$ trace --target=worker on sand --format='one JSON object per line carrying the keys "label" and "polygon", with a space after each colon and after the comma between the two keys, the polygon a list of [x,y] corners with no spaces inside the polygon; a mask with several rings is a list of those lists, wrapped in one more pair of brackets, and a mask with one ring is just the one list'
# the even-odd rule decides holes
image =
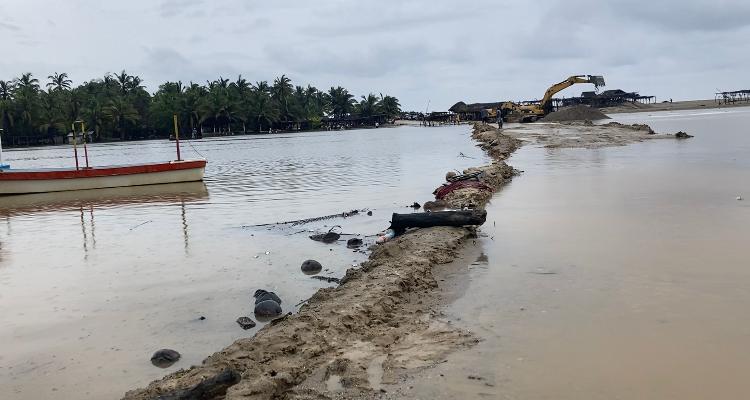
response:
{"label": "worker on sand", "polygon": [[497,113],[497,120],[498,128],[501,129],[502,129],[503,123],[502,114],[499,109]]}

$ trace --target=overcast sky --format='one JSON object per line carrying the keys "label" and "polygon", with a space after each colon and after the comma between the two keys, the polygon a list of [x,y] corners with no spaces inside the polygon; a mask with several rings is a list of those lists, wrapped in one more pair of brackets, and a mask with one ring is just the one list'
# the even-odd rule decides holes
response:
{"label": "overcast sky", "polygon": [[[341,84],[358,96],[371,92],[395,95],[405,109],[416,110],[444,110],[457,101],[523,100],[541,97],[548,86],[572,74],[604,74],[608,89],[618,88],[668,99],[711,99],[716,90],[750,89],[747,72],[750,59],[750,0],[557,1],[411,1],[317,0],[313,1],[187,0],[0,0],[0,79],[8,80],[28,71],[44,81],[52,72],[67,72],[76,84],[124,69],[143,78],[150,91],[166,80],[206,82],[219,76],[234,79],[240,74],[250,81],[269,80],[286,73],[296,84],[311,84],[322,89]],[[591,90],[590,85],[578,85],[561,93],[567,96],[579,95],[582,90]]]}

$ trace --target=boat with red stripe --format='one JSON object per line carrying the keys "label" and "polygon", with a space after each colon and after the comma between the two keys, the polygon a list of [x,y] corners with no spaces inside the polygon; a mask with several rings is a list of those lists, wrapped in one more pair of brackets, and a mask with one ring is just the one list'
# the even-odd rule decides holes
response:
{"label": "boat with red stripe", "polygon": [[[202,181],[207,161],[203,159],[193,160],[182,160],[180,155],[179,136],[176,136],[177,160],[167,162],[124,165],[89,166],[88,153],[85,140],[83,144],[85,161],[85,167],[80,167],[75,134],[73,140],[75,163],[75,168],[24,169],[0,168],[0,195],[9,195],[109,188]],[[175,130],[177,133],[177,120],[175,115]],[[85,130],[81,122],[81,134]]]}

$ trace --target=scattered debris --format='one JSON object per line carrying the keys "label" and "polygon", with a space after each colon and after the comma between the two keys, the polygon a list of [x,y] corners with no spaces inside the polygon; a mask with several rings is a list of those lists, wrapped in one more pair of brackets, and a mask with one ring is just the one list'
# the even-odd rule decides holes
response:
{"label": "scattered debris", "polygon": [[317,276],[312,276],[311,278],[327,282],[328,283],[340,283],[341,280],[338,278],[333,277]]}
{"label": "scattered debris", "polygon": [[352,249],[357,248],[363,245],[363,240],[359,238],[352,238],[347,241],[347,247]]}
{"label": "scattered debris", "polygon": [[423,209],[426,211],[436,211],[443,210],[449,207],[448,206],[448,205],[445,201],[441,200],[438,200],[434,201],[428,201],[423,205]]}
{"label": "scattered debris", "polygon": [[149,220],[142,223],[136,225],[130,228],[129,231],[131,231],[139,227],[154,221],[150,220]]}
{"label": "scattered debris", "polygon": [[445,197],[452,192],[460,189],[464,189],[471,188],[476,189],[480,191],[492,192],[492,188],[485,184],[479,181],[469,180],[461,180],[446,184],[445,184],[434,191],[436,199],[441,200]]}
{"label": "scattered debris", "polygon": [[741,201],[744,199],[740,196],[737,196],[736,199],[737,201]]}
{"label": "scattered debris", "polygon": [[310,274],[310,275],[319,273],[322,269],[322,267],[321,263],[315,260],[306,260],[301,264],[301,268],[302,272],[306,274]]}
{"label": "scattered debris", "polygon": [[197,319],[201,321],[206,320],[206,317],[205,316],[201,316]]}
{"label": "scattered debris", "polygon": [[240,325],[241,329],[247,330],[252,328],[256,326],[256,323],[251,318],[244,316],[240,317],[235,321]]}
{"label": "scattered debris", "polygon": [[386,242],[394,238],[396,235],[395,231],[392,229],[388,229],[378,234],[378,238],[376,239],[376,243],[381,244]]}
{"label": "scattered debris", "polygon": [[421,207],[421,206],[418,202],[414,202],[410,207],[416,209],[422,208]]}
{"label": "scattered debris", "polygon": [[680,139],[692,138],[693,136],[694,135],[690,135],[685,132],[681,131],[678,132],[674,134],[675,138]]}
{"label": "scattered debris", "polygon": [[332,231],[336,228],[342,228],[338,225],[334,225],[336,226],[331,227],[327,233],[311,235],[310,238],[315,241],[318,241],[329,244],[335,242],[342,236],[338,233]]}
{"label": "scattered debris", "polygon": [[171,349],[160,349],[153,354],[151,358],[151,363],[155,366],[162,368],[166,368],[172,365],[179,360],[181,356],[179,352]]}
{"label": "scattered debris", "polygon": [[453,176],[449,177],[446,174],[446,181],[450,182],[454,182],[466,180],[478,180],[479,178],[483,173],[483,171],[472,171],[474,172],[470,172],[462,174],[456,175],[454,172]]}
{"label": "scattered debris", "polygon": [[368,211],[367,214],[368,216],[372,216],[373,215],[372,211]]}

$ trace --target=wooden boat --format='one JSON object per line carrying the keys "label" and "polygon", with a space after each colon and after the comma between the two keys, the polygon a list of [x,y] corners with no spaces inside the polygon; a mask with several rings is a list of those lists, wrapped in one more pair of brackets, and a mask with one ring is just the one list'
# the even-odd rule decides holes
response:
{"label": "wooden boat", "polygon": [[0,195],[53,192],[134,186],[201,181],[203,178],[206,160],[180,160],[160,163],[141,164],[82,168],[52,169],[0,169]]}
{"label": "wooden boat", "polygon": [[[114,165],[90,167],[85,138],[83,143],[85,162],[85,167],[80,167],[75,134],[73,138],[73,145],[75,161],[75,168],[44,169],[22,169],[0,168],[0,195],[8,195],[110,188],[201,181],[203,177],[206,164],[206,160],[182,160],[180,154],[179,140],[176,114],[174,119],[176,142],[177,160],[168,162],[125,165]],[[81,124],[81,133],[85,136],[83,122],[75,121]]]}

